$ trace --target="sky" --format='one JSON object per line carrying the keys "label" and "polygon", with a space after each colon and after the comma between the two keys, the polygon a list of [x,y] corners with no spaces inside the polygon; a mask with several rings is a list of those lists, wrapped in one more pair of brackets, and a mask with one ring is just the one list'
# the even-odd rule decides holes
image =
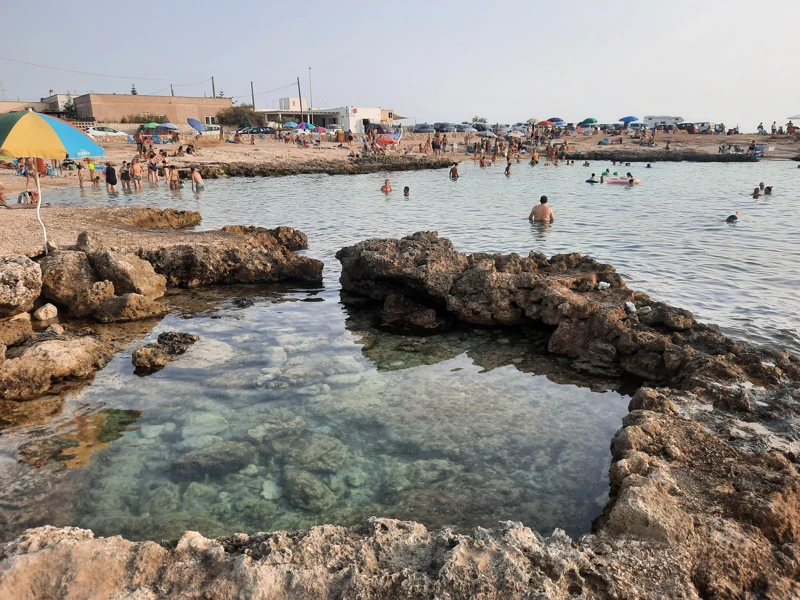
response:
{"label": "sky", "polygon": [[307,2],[301,3],[177,1],[134,7],[130,3],[84,0],[78,10],[66,9],[62,0],[15,4],[13,28],[4,22],[0,43],[0,57],[93,74],[89,75],[36,67],[0,59],[0,98],[38,100],[52,89],[57,93],[129,93],[133,83],[140,94],[169,94],[171,82],[177,95],[212,95],[210,77],[215,77],[216,91],[248,103],[252,79],[258,108],[272,108],[280,97],[296,96],[296,77],[308,98],[310,66],[314,106],[389,107],[414,122],[471,121],[475,115],[500,123],[560,117],[571,123],[592,117],[605,124],[625,116],[668,115],[691,121],[710,121],[753,131],[759,122],[784,124],[788,116],[800,113],[800,0],[674,0],[668,3],[651,0],[544,2],[537,0],[508,0],[504,2],[432,0]]}

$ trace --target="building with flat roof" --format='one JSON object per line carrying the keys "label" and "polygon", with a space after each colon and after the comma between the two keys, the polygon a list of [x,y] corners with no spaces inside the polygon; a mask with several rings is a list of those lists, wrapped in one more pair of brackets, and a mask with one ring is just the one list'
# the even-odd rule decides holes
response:
{"label": "building with flat roof", "polygon": [[195,118],[202,123],[211,124],[216,122],[216,114],[221,110],[232,107],[232,100],[228,98],[172,96],[158,96],[115,94],[86,94],[73,98],[77,114],[77,119],[83,121],[108,122],[121,122],[128,119],[132,116],[154,120],[158,118],[177,124],[184,124],[188,118]]}
{"label": "building with flat roof", "polygon": [[358,107],[349,106],[334,108],[308,108],[301,111],[297,107],[293,110],[279,108],[275,109],[257,109],[257,112],[263,113],[268,122],[279,124],[286,121],[303,122],[308,122],[318,126],[329,128],[334,125],[340,126],[343,130],[355,133],[365,133],[367,125],[384,123],[383,115],[384,111],[380,108]]}

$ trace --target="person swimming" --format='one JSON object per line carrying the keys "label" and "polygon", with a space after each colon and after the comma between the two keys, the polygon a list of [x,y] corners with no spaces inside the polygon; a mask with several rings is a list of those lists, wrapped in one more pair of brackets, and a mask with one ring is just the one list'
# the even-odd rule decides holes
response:
{"label": "person swimming", "polygon": [[652,168],[650,163],[649,162],[646,166],[646,168]]}
{"label": "person swimming", "polygon": [[759,188],[762,190],[764,190],[765,186],[764,182],[763,181],[759,183]]}
{"label": "person swimming", "polygon": [[755,187],[753,193],[753,198],[759,198],[761,194],[760,193],[760,189],[759,187]]}
{"label": "person swimming", "polygon": [[771,195],[773,187],[771,186],[766,186],[764,189],[764,195]]}
{"label": "person swimming", "polygon": [[405,197],[409,197],[410,194],[410,190],[409,186],[405,186],[403,192]]}
{"label": "person swimming", "polygon": [[728,216],[725,221],[728,223],[737,223],[739,220],[739,211],[735,211],[735,214]]}
{"label": "person swimming", "polygon": [[387,194],[391,192],[392,190],[391,184],[389,179],[386,179],[384,185],[380,188],[382,192],[386,193]]}
{"label": "person swimming", "polygon": [[585,161],[583,165],[585,167],[591,166],[590,165],[589,161]]}
{"label": "person swimming", "polygon": [[595,173],[592,173],[590,179],[589,179],[585,182],[590,183],[597,183],[596,177]]}

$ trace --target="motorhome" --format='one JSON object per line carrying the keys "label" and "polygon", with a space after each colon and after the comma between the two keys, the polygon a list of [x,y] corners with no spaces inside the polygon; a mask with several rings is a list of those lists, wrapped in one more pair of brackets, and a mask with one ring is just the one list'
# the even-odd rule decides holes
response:
{"label": "motorhome", "polygon": [[683,118],[672,116],[646,116],[644,119],[644,124],[649,128],[665,126],[676,126],[684,122]]}

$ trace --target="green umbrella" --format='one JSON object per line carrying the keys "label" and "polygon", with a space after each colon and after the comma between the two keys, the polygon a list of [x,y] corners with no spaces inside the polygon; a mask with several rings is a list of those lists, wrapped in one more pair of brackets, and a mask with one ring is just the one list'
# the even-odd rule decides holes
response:
{"label": "green umbrella", "polygon": [[599,122],[596,119],[592,118],[586,118],[580,124],[582,125],[587,124],[585,125],[591,124],[595,124]]}
{"label": "green umbrella", "polygon": [[160,125],[154,122],[152,122],[147,124],[146,124],[142,127],[149,129],[153,129],[158,127]]}

